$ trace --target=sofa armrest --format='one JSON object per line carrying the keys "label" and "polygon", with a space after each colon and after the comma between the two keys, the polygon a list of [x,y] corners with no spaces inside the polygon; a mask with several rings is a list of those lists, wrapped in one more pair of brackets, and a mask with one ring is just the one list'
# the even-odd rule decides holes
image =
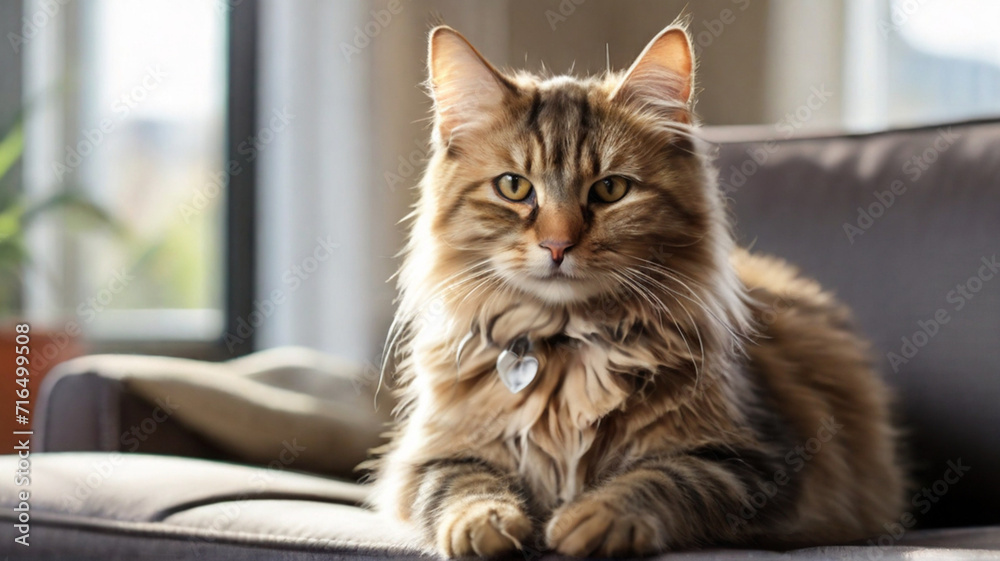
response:
{"label": "sofa armrest", "polygon": [[40,451],[115,451],[121,449],[120,440],[115,436],[120,433],[123,386],[120,380],[104,377],[97,371],[57,367],[45,380],[41,388],[38,409],[34,427],[36,445]]}
{"label": "sofa armrest", "polygon": [[95,355],[75,359],[59,365],[42,384],[35,430],[36,444],[43,451],[119,451],[174,455],[265,465],[273,463],[287,449],[295,449],[297,469],[347,478],[358,476],[351,469],[366,457],[368,449],[381,443],[379,435],[392,407],[383,391],[376,408],[371,370],[309,349],[283,348],[265,351],[223,363],[213,363],[165,357],[125,355]]}

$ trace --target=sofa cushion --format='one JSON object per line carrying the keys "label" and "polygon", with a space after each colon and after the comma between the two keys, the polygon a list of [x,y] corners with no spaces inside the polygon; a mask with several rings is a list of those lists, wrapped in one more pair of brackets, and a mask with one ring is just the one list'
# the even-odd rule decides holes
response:
{"label": "sofa cushion", "polygon": [[[288,469],[266,469],[205,460],[118,453],[41,453],[30,455],[30,487],[16,487],[12,477],[0,479],[0,551],[16,554],[15,559],[148,559],[157,556],[173,559],[262,559],[425,558],[413,530],[355,506],[365,495],[365,489],[355,484],[293,472]],[[903,532],[895,537],[887,533],[876,546],[852,545],[803,549],[785,553],[747,550],[710,550],[671,555],[669,559],[867,559],[873,555],[886,560],[912,558],[921,554],[929,558],[968,559],[1000,558],[1000,527],[958,530]],[[30,490],[30,548],[15,544],[18,491]],[[0,456],[0,472],[14,473],[18,459],[14,456]],[[524,555],[530,558],[555,557],[528,550]]]}
{"label": "sofa cushion", "polygon": [[[273,468],[260,468],[205,460],[126,453],[39,453],[30,455],[30,486],[14,486],[14,478],[4,478],[0,487],[1,550],[36,553],[78,551],[102,557],[118,548],[117,543],[133,543],[137,551],[159,551],[149,540],[187,543],[182,547],[170,545],[177,552],[214,550],[211,545],[238,544],[296,549],[352,551],[374,547],[384,554],[415,549],[406,545],[414,540],[406,528],[393,528],[373,513],[356,507],[365,497],[365,488],[356,484],[289,471],[294,465],[294,450],[280,455]],[[13,527],[20,491],[29,490],[30,548],[12,549],[13,538],[21,534]],[[14,474],[18,457],[1,456],[0,469]],[[88,549],[76,549],[85,542]]]}

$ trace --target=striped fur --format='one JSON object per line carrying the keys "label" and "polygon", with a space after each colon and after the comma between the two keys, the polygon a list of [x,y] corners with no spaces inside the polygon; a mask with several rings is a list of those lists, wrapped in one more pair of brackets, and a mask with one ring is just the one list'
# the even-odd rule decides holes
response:
{"label": "striped fur", "polygon": [[[570,555],[631,555],[710,544],[802,545],[857,539],[874,533],[901,510],[902,485],[889,418],[887,391],[868,366],[866,344],[851,331],[848,313],[812,282],[777,260],[752,256],[734,247],[716,178],[693,123],[690,94],[694,86],[688,39],[680,28],[670,28],[656,38],[628,72],[587,78],[545,77],[496,71],[456,32],[442,27],[431,33],[431,90],[436,103],[433,154],[424,177],[401,276],[399,309],[390,337],[400,398],[392,440],[371,464],[376,478],[375,506],[423,529],[429,545],[445,555],[491,554],[522,547],[548,547]],[[499,352],[522,335],[532,340],[540,372],[529,387],[514,395],[501,384],[494,369]],[[632,178],[632,188],[618,203],[598,204],[587,198],[590,184],[611,174]],[[534,198],[518,204],[499,198],[490,181],[503,173],[518,173],[534,184]],[[540,231],[573,231],[579,236],[555,276]]]}

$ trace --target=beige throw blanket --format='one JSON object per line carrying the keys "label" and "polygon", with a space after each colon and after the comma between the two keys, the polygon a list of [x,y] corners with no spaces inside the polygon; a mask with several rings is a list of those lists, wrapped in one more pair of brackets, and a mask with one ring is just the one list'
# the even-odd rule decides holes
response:
{"label": "beige throw blanket", "polygon": [[97,371],[103,376],[119,379],[129,391],[153,403],[168,401],[176,406],[170,416],[189,429],[236,456],[252,463],[270,463],[284,443],[296,443],[296,469],[350,478],[356,477],[352,470],[365,458],[369,449],[379,444],[392,408],[388,390],[383,386],[376,401],[378,369],[372,366],[367,367],[304,348],[286,347],[261,352],[226,362],[218,363],[163,357],[128,355],[94,355],[80,358],[62,366],[76,372]]}

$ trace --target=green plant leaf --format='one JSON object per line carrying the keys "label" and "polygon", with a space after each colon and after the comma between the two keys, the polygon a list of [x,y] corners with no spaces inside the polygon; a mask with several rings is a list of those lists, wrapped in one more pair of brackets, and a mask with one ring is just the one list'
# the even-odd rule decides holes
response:
{"label": "green plant leaf", "polygon": [[15,267],[8,267],[7,264],[17,264],[26,261],[28,257],[27,252],[20,239],[16,238],[11,238],[0,241],[0,270],[9,268],[13,269]]}
{"label": "green plant leaf", "polygon": [[20,236],[22,228],[22,221],[25,209],[23,204],[18,201],[11,203],[4,208],[0,209],[0,243],[16,236]]}
{"label": "green plant leaf", "polygon": [[3,178],[22,155],[24,146],[23,131],[22,123],[18,120],[8,132],[0,143],[0,178]]}
{"label": "green plant leaf", "polygon": [[127,237],[128,231],[125,225],[105,209],[87,198],[73,191],[65,191],[56,194],[25,209],[23,217],[23,228],[27,228],[32,222],[44,213],[59,210],[70,213],[78,228],[83,229],[90,227],[107,227],[117,235]]}

